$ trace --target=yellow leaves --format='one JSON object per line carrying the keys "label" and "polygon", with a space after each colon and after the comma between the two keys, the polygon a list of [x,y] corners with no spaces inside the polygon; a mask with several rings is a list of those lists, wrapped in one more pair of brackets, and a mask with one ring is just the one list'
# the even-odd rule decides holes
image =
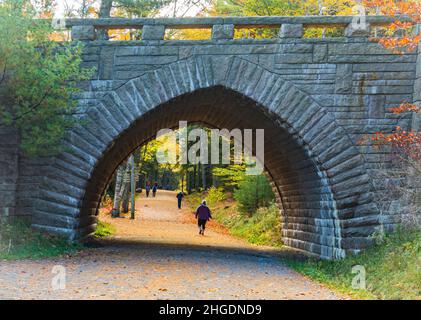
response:
{"label": "yellow leaves", "polygon": [[87,13],[90,15],[96,15],[97,13],[96,9],[92,6],[87,9]]}
{"label": "yellow leaves", "polygon": [[203,40],[210,39],[211,37],[211,29],[187,29],[183,30],[176,30],[172,34],[170,29],[170,34],[168,34],[168,35],[170,39],[195,40]]}
{"label": "yellow leaves", "polygon": [[62,42],[70,40],[69,39],[69,35],[65,32],[54,32],[50,34],[48,38],[51,41],[58,42]]}
{"label": "yellow leaves", "polygon": [[131,40],[131,30],[125,29],[114,29],[109,31],[109,38],[115,41],[127,41]]}

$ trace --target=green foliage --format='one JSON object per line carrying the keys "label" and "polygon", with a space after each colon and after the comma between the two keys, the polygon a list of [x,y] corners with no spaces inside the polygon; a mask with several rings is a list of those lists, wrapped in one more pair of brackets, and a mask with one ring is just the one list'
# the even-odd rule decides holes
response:
{"label": "green foliage", "polygon": [[96,238],[100,238],[110,236],[114,234],[115,234],[116,230],[114,226],[109,223],[101,221],[98,221],[97,227],[95,231],[94,235]]}
{"label": "green foliage", "polygon": [[31,258],[39,259],[39,258],[55,256],[76,251],[83,248],[77,244],[69,244],[67,240],[59,237],[46,235],[31,229],[29,223],[24,220],[16,219],[10,223],[4,221],[0,221],[0,259],[11,260]]}
{"label": "green foliage", "polygon": [[157,157],[158,150],[165,145],[167,139],[153,139],[139,148],[139,152],[135,151],[135,161],[141,175],[142,188],[148,180],[152,183],[157,182],[161,185],[172,189],[176,189],[178,185],[179,168],[179,164],[163,163],[159,163]]}
{"label": "green foliage", "polygon": [[262,175],[246,175],[243,180],[239,184],[238,188],[234,192],[234,197],[238,202],[238,207],[240,212],[251,215],[255,213],[258,208],[264,207],[268,207],[274,199],[274,194],[272,189],[266,176]]}
{"label": "green foliage", "polygon": [[117,9],[120,14],[124,12],[130,17],[146,17],[158,12],[158,10],[171,3],[174,0],[119,0],[115,0],[113,6],[113,7]]}
{"label": "green foliage", "polygon": [[27,0],[21,0],[15,1],[8,0],[0,2],[0,121],[7,125],[14,126],[20,130],[22,137],[22,148],[30,155],[50,155],[61,151],[60,142],[66,130],[74,126],[77,122],[75,115],[77,111],[75,102],[71,98],[74,93],[78,91],[77,83],[90,77],[92,71],[80,69],[82,44],[53,42],[49,40],[53,30],[48,20],[36,20],[36,11]]}
{"label": "green foliage", "polygon": [[[218,15],[233,16],[298,16],[321,15],[350,15],[354,14],[352,10],[353,6],[359,2],[352,0],[278,0],[216,0],[212,8],[208,10],[211,15],[220,16]],[[343,28],[338,28],[334,27],[328,28],[319,28],[314,27],[310,28],[306,28],[304,34],[304,38],[323,37],[335,37],[343,35]],[[276,37],[277,31],[276,27],[274,30],[264,29],[252,28],[247,30],[237,32],[236,37],[243,37],[247,32],[247,37],[254,38],[259,38]]]}
{"label": "green foliage", "polygon": [[232,16],[250,16],[254,15],[261,16],[269,16],[278,15],[282,16],[291,15],[299,9],[300,1],[276,0],[267,0],[263,1],[259,0],[216,0],[215,3],[214,9],[218,14]]}
{"label": "green foliage", "polygon": [[221,188],[211,187],[208,192],[206,198],[208,205],[211,206],[217,205],[218,203],[223,201],[226,200],[226,196],[224,190]]}
{"label": "green foliage", "polygon": [[212,15],[243,16],[277,16],[322,15],[337,15],[352,14],[352,7],[358,2],[354,0],[309,0],[305,1],[299,0],[225,0],[215,0],[213,7],[209,10]]}
{"label": "green foliage", "polygon": [[219,178],[220,183],[222,188],[226,189],[231,191],[238,187],[240,183],[244,180],[245,174],[245,169],[246,169],[245,165],[229,165],[227,166],[217,167],[213,168],[213,175]]}
{"label": "green foliage", "polygon": [[228,227],[234,236],[245,239],[250,243],[258,245],[282,246],[281,224],[279,208],[278,208],[273,204],[268,207],[259,208],[253,216],[247,217],[241,214],[235,214],[230,216],[226,214],[226,210],[217,210],[213,217],[227,227]]}
{"label": "green foliage", "polygon": [[[201,192],[203,193],[196,192],[194,193],[192,193],[186,196],[185,200],[189,207],[194,211],[200,204],[203,199],[206,199],[207,195],[207,192]],[[216,207],[212,204],[209,204],[210,209],[212,210]]]}
{"label": "green foliage", "polygon": [[[421,231],[401,231],[388,235],[381,244],[363,251],[356,256],[351,256],[339,261],[320,261],[311,259],[303,262],[295,261],[290,261],[288,264],[298,271],[314,279],[325,283],[331,287],[350,294],[358,298],[399,299],[421,299]],[[367,290],[356,290],[351,287],[352,280],[355,274],[352,274],[352,267],[356,265],[360,265],[364,267],[366,271],[367,281]]]}

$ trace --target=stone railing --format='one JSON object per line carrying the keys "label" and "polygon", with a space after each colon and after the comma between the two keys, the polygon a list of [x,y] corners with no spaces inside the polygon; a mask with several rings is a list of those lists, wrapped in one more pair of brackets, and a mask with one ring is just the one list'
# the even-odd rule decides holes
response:
{"label": "stone railing", "polygon": [[[344,36],[352,37],[355,36],[368,36],[370,33],[370,27],[375,27],[384,26],[394,21],[397,17],[379,16],[366,16],[364,24],[359,23],[359,17],[353,16],[300,16],[296,17],[274,16],[272,17],[216,17],[194,18],[149,18],[133,19],[117,18],[95,19],[69,19],[65,20],[65,24],[66,28],[72,28],[72,40],[95,40],[97,31],[101,30],[124,29],[142,29],[142,40],[164,40],[166,29],[212,29],[212,39],[219,40],[229,40],[234,38],[234,30],[244,28],[279,28],[279,38],[299,38],[303,36],[304,28],[315,27],[319,28],[338,27],[343,27],[345,30]],[[400,18],[400,20],[405,20],[405,18]],[[352,23],[356,21],[357,24]]]}

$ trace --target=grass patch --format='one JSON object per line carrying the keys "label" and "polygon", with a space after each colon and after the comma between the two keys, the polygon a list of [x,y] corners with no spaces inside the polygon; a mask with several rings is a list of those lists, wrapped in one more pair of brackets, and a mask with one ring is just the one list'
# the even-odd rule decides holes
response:
{"label": "grass patch", "polygon": [[0,259],[7,260],[14,260],[30,258],[32,259],[36,259],[61,255],[66,253],[70,253],[82,249],[81,244],[70,244],[67,240],[57,236],[47,235],[32,229],[27,221],[20,219],[14,219],[11,223],[7,223],[4,221],[0,221]]}
{"label": "grass patch", "polygon": [[276,246],[278,247],[282,246],[280,228],[279,209],[273,205],[267,208],[259,208],[252,216],[248,216],[238,213],[237,205],[233,202],[230,206],[225,203],[224,207],[217,208],[214,212],[214,219],[229,229],[231,234],[236,237],[244,239],[253,244],[260,245]]}
{"label": "grass patch", "polygon": [[99,238],[110,236],[114,234],[115,234],[116,230],[114,226],[109,223],[101,221],[98,221],[97,227],[94,234],[94,237]]}
{"label": "grass patch", "polygon": [[[305,261],[288,261],[288,264],[297,271],[325,284],[334,289],[360,299],[421,299],[421,231],[399,231],[395,233],[388,235],[381,244],[368,249],[355,256],[351,256],[339,261],[320,261],[312,259]],[[364,267],[366,271],[366,289],[352,289],[352,279],[357,275],[352,273],[352,266],[360,265]]]}
{"label": "grass patch", "polygon": [[[349,255],[345,259],[333,261],[313,259],[298,260],[284,260],[290,267],[314,280],[324,284],[331,289],[348,295],[357,299],[385,299],[402,300],[412,299],[421,300],[421,231],[406,231],[400,230],[395,233],[387,235],[379,244],[361,252],[356,256]],[[203,198],[207,198],[215,220],[227,227],[232,235],[245,239],[251,243],[262,245],[281,246],[281,229],[278,209],[274,206],[259,209],[256,213],[250,216],[239,213],[236,202],[231,199],[224,200],[214,190],[211,194],[203,194],[197,193],[187,196],[186,200],[193,211]],[[366,274],[366,289],[352,289],[352,280],[358,273],[352,273],[354,266],[363,266]]]}
{"label": "grass patch", "polygon": [[217,190],[212,190],[208,193],[195,193],[187,196],[186,200],[192,210],[195,210],[202,199],[206,198],[209,206],[212,212],[213,219],[227,228],[233,236],[244,239],[253,244],[260,245],[276,246],[278,247],[282,246],[281,235],[281,227],[279,214],[279,210],[274,204],[267,208],[259,208],[255,213],[250,216],[239,212],[236,201],[229,199],[225,199],[219,194]]}

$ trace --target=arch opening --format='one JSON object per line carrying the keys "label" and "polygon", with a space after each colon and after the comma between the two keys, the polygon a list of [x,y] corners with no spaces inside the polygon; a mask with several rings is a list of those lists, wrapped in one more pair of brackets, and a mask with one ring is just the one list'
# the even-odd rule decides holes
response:
{"label": "arch opening", "polygon": [[308,148],[280,117],[252,99],[223,86],[214,86],[181,95],[155,107],[138,118],[112,142],[97,162],[86,186],[81,206],[77,229],[78,236],[83,237],[93,232],[101,196],[118,166],[125,160],[127,156],[144,143],[155,136],[160,129],[177,127],[179,122],[199,123],[220,129],[264,129],[264,165],[276,194],[277,202],[280,207],[280,219],[282,219],[282,233],[284,244],[312,253],[325,258],[336,258],[345,256],[341,246],[342,236],[334,197],[326,173],[321,170]]}

